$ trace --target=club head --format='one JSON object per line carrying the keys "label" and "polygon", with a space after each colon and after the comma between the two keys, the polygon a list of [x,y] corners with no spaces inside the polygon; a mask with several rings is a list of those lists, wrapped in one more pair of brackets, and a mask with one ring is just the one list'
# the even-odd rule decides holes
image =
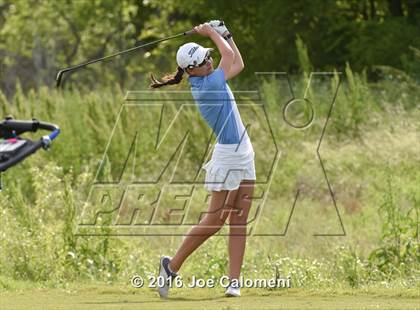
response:
{"label": "club head", "polygon": [[62,80],[63,75],[65,71],[66,70],[61,70],[57,73],[56,80],[56,87],[59,88]]}

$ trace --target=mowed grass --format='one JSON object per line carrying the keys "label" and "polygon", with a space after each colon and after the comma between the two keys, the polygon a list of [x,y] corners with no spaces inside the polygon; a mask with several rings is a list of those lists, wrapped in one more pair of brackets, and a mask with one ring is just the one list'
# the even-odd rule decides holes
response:
{"label": "mowed grass", "polygon": [[2,310],[11,309],[143,309],[277,309],[420,309],[420,293],[414,289],[380,289],[356,290],[329,290],[286,289],[271,291],[264,289],[243,289],[241,298],[228,298],[223,296],[223,288],[219,287],[214,288],[178,289],[173,290],[169,299],[161,299],[155,290],[150,288],[135,289],[128,286],[83,285],[79,286],[71,285],[65,289],[54,289],[46,288],[11,291],[0,293],[0,305]]}

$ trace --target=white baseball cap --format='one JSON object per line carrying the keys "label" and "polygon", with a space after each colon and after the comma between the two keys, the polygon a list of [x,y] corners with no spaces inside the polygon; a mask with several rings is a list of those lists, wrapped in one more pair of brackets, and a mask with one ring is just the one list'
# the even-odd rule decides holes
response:
{"label": "white baseball cap", "polygon": [[205,48],[198,44],[193,42],[190,42],[183,45],[178,49],[176,57],[177,62],[178,66],[184,69],[190,65],[195,66],[203,62],[208,52],[214,50],[211,48]]}

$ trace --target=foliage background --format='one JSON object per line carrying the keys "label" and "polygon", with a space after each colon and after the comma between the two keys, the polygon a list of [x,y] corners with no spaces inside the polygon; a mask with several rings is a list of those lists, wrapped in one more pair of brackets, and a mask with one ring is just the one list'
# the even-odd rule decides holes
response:
{"label": "foliage background", "polygon": [[[128,0],[114,1],[110,0],[78,1],[61,0],[52,2],[33,0],[0,0],[0,88],[9,96],[14,93],[18,79],[23,89],[38,88],[42,85],[53,86],[55,75],[59,69],[100,57],[156,39],[183,32],[204,21],[217,18],[225,20],[243,54],[246,68],[240,79],[254,82],[254,71],[286,71],[290,73],[299,71],[299,58],[295,43],[298,36],[306,44],[313,69],[328,71],[335,69],[342,71],[348,61],[357,72],[367,69],[370,79],[378,78],[377,66],[390,66],[419,78],[420,18],[420,0],[343,0],[311,1],[265,0],[261,1],[183,0]],[[151,71],[163,72],[175,70],[175,55],[177,47],[186,40],[180,39],[153,46],[130,56],[95,65],[71,76],[71,81],[79,86],[84,85],[90,88],[117,82],[124,88],[144,88],[149,84],[145,79]],[[190,39],[207,44],[202,38],[192,37]]]}

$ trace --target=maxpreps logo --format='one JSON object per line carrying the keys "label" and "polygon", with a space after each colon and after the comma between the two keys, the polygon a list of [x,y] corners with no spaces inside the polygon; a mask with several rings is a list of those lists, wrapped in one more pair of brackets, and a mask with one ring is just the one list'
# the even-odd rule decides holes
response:
{"label": "maxpreps logo", "polygon": [[[204,189],[205,173],[201,166],[210,160],[215,142],[214,135],[200,115],[191,92],[173,91],[164,92],[142,91],[129,91],[122,104],[98,167],[91,167],[98,171],[92,182],[88,196],[78,215],[76,235],[123,235],[130,236],[153,235],[184,235],[206,215],[211,194]],[[331,172],[332,148],[328,144],[321,146],[334,105],[340,83],[339,73],[312,73],[305,89],[294,90],[286,73],[258,73],[263,87],[267,81],[275,81],[279,85],[269,84],[283,90],[283,97],[274,102],[266,103],[259,91],[235,91],[234,95],[244,124],[254,146],[257,179],[252,200],[252,206],[248,219],[247,234],[254,236],[286,236],[290,224],[305,225],[305,231],[315,236],[345,236],[345,231],[335,199],[332,185],[340,182],[340,174]],[[320,99],[313,91],[309,91],[312,81],[332,85],[331,91]],[[226,224],[218,235],[226,235],[229,228]],[[310,213],[303,218],[312,218],[309,222],[302,222],[302,213]],[[188,53],[193,54],[199,47],[194,47]]]}

